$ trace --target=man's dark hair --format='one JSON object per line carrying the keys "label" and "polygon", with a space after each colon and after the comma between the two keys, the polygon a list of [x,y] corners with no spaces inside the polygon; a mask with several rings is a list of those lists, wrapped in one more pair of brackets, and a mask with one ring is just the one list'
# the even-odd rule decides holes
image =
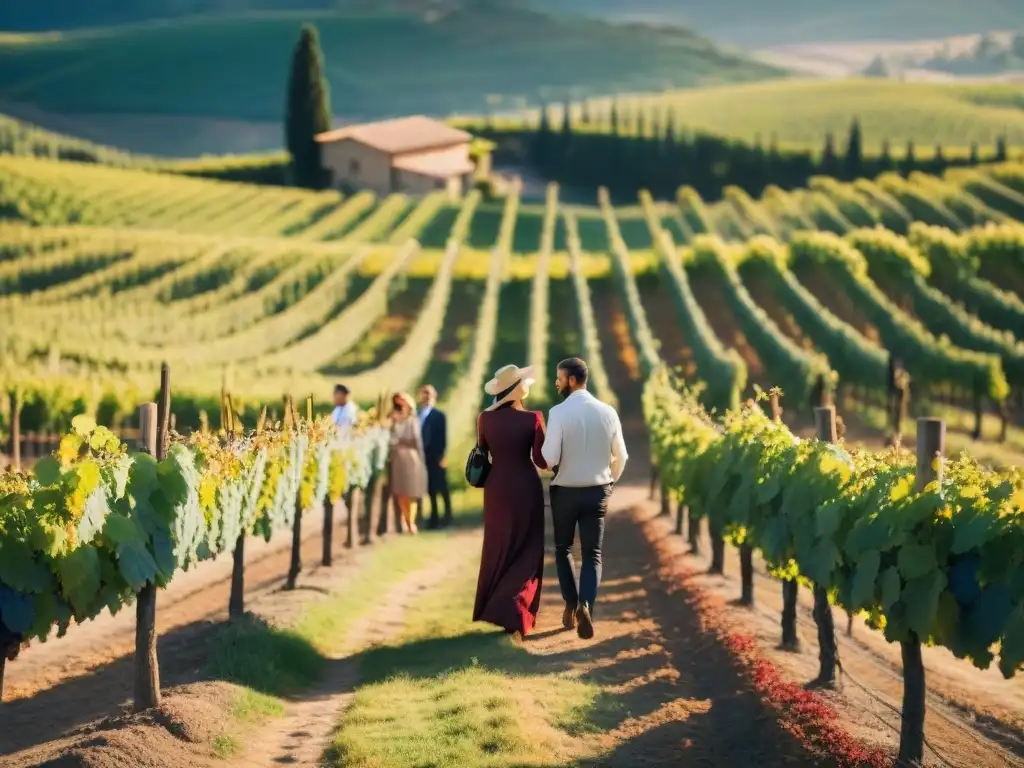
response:
{"label": "man's dark hair", "polygon": [[559,362],[557,368],[566,372],[567,376],[575,378],[578,385],[582,386],[586,384],[589,373],[587,365],[581,358],[575,357],[563,360]]}
{"label": "man's dark hair", "polygon": [[334,393],[343,395],[348,396],[350,392],[346,386],[342,384],[337,384],[334,388]]}

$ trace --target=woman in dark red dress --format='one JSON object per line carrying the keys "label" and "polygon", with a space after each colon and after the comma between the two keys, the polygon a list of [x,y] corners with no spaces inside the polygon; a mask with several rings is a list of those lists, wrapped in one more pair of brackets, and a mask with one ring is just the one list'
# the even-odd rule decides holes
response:
{"label": "woman in dark red dress", "polygon": [[494,397],[494,402],[478,419],[478,439],[481,449],[490,455],[492,465],[484,487],[484,542],[473,619],[501,626],[510,634],[528,635],[534,626],[540,602],[544,553],[544,495],[537,467],[546,468],[541,452],[545,434],[541,413],[524,410],[523,402],[534,380],[531,370],[505,365],[485,387],[485,392]]}

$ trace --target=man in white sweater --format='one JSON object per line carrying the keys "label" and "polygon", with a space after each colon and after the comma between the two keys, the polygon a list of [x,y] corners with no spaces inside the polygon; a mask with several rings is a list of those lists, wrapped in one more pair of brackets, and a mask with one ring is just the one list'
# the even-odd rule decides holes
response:
{"label": "man in white sweater", "polygon": [[[594,398],[587,390],[588,368],[583,359],[571,358],[558,363],[556,388],[564,401],[550,410],[542,453],[546,463],[556,471],[550,490],[553,521],[556,567],[564,601],[563,624],[567,630],[576,627],[579,637],[590,640],[594,635],[592,616],[602,572],[602,547],[605,517],[614,484],[621,476],[628,457],[619,417],[612,407]],[[571,553],[577,525],[579,529],[583,561],[578,582]]]}

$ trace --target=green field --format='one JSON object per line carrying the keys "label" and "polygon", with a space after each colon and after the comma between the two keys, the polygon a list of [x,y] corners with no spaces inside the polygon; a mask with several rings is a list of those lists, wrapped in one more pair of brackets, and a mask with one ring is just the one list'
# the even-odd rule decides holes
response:
{"label": "green field", "polygon": [[[907,141],[913,140],[924,157],[939,143],[944,149],[968,147],[973,141],[990,148],[999,136],[1004,134],[1011,146],[1024,146],[1024,93],[1018,85],[945,85],[870,79],[831,80],[788,78],[755,83],[724,85],[646,95],[624,96],[618,100],[620,111],[644,111],[649,117],[656,112],[674,112],[677,124],[693,131],[701,131],[751,142],[760,137],[765,143],[775,134],[781,147],[821,149],[826,133],[833,132],[840,147],[854,118],[860,120],[866,151],[876,151],[888,139],[894,155],[902,154]],[[606,99],[592,99],[589,108],[594,116],[608,111],[612,103]],[[582,118],[584,108],[582,104],[575,106],[575,119]],[[560,109],[554,108],[556,126],[560,118]]]}
{"label": "green field", "polygon": [[527,11],[488,8],[457,11],[440,17],[396,13],[274,14],[199,18],[40,36],[27,35],[0,37],[0,100],[27,104],[53,112],[164,115],[275,121],[280,119],[291,51],[304,20],[317,25],[325,55],[335,113],[350,119],[416,112],[484,111],[492,95],[535,103],[546,95],[562,99],[574,88],[580,95],[757,79],[778,74],[778,70],[720,50],[688,29],[656,30],[571,18],[555,18]]}

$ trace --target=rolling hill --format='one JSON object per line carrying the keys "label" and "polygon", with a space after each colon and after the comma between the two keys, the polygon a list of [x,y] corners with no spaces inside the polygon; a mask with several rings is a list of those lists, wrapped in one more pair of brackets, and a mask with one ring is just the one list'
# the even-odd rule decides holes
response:
{"label": "rolling hill", "polygon": [[722,41],[751,47],[782,44],[873,39],[902,40],[977,32],[1001,28],[1015,29],[1024,25],[1024,11],[1017,0],[979,0],[969,3],[958,0],[832,0],[826,3],[815,0],[785,0],[773,3],[762,3],[755,0],[721,0],[711,3],[700,0],[542,0],[535,3],[551,12],[584,13],[600,18],[619,20],[639,19],[660,23],[686,24]]}
{"label": "rolling hill", "polygon": [[318,26],[331,82],[335,113],[354,120],[416,111],[431,114],[484,110],[489,104],[510,106],[548,98],[754,80],[778,75],[781,70],[723,51],[690,30],[614,24],[579,18],[549,16],[526,10],[474,6],[439,15],[401,12],[287,13],[202,17],[63,33],[0,36],[0,100],[58,113],[165,115],[276,122],[282,114],[284,89],[291,50],[303,20]]}

